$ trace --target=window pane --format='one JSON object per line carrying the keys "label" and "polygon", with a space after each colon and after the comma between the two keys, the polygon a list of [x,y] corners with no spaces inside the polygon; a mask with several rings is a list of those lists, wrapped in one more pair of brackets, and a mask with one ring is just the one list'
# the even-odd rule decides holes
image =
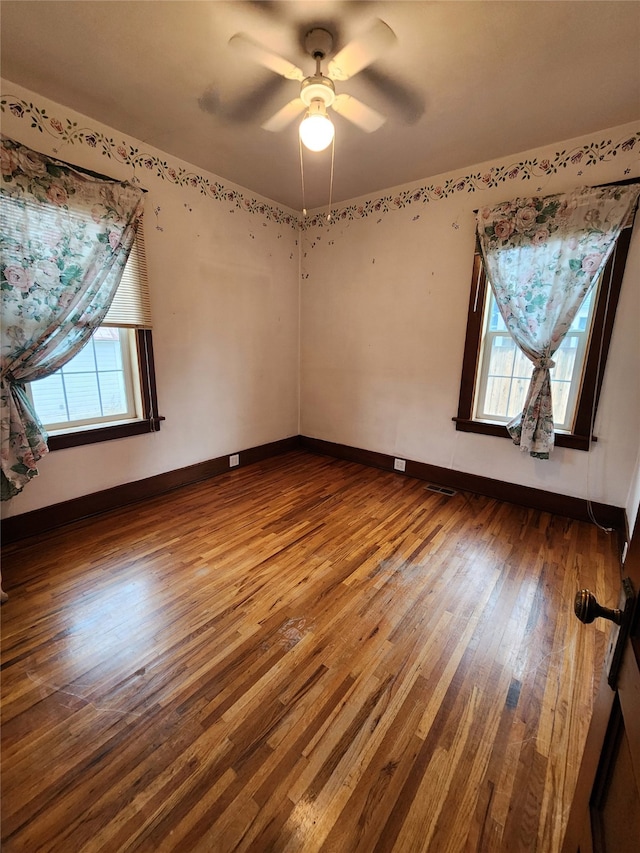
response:
{"label": "window pane", "polygon": [[123,374],[119,372],[111,372],[99,374],[99,383],[103,415],[115,415],[127,412],[127,406],[126,389]]}
{"label": "window pane", "polygon": [[120,331],[117,327],[101,326],[94,331],[93,336],[93,341],[120,341]]}
{"label": "window pane", "polygon": [[578,351],[579,336],[568,333],[557,352],[553,358],[556,366],[552,371],[552,380],[571,381]]}
{"label": "window pane", "polygon": [[483,418],[493,418],[501,420],[511,419],[522,409],[532,370],[531,362],[520,350],[509,335],[489,335],[487,341],[487,351],[484,356],[484,362],[488,364],[486,391],[483,399],[479,403],[477,416]]}
{"label": "window pane", "polygon": [[577,313],[571,326],[571,330],[585,331],[589,327],[592,304],[597,286],[593,286]]}
{"label": "window pane", "polygon": [[69,411],[70,420],[81,420],[101,417],[101,411],[97,377],[95,373],[91,374],[84,373],[65,374],[65,382]]}
{"label": "window pane", "polygon": [[65,422],[69,420],[64,391],[62,375],[58,372],[46,378],[31,383],[32,397],[36,411],[44,424]]}
{"label": "window pane", "polygon": [[488,331],[507,331],[507,328],[501,315],[496,301],[492,294],[490,306],[490,314],[488,326]]}
{"label": "window pane", "polygon": [[109,370],[122,370],[122,356],[120,343],[119,339],[114,341],[94,341],[96,362],[98,371]]}
{"label": "window pane", "polygon": [[507,417],[511,419],[521,412],[523,408],[530,382],[530,375],[526,377],[517,377],[512,380],[511,391],[507,413]]}
{"label": "window pane", "polygon": [[502,416],[507,410],[511,385],[511,379],[503,377],[496,377],[490,376],[487,381],[487,386],[484,409],[481,414],[484,416]]}
{"label": "window pane", "polygon": [[513,370],[516,348],[514,340],[508,336],[501,336],[492,337],[492,343],[489,362],[489,375],[511,376]]}
{"label": "window pane", "polygon": [[563,427],[567,416],[567,406],[569,401],[571,388],[571,383],[566,381],[556,381],[552,380],[551,385],[552,401],[554,418],[554,422],[557,427]]}
{"label": "window pane", "polygon": [[517,351],[514,366],[514,376],[528,380],[530,380],[533,369],[533,364],[521,350],[516,346]]}
{"label": "window pane", "polygon": [[67,374],[85,371],[94,371],[95,367],[94,352],[92,342],[92,340],[62,368],[62,372]]}
{"label": "window pane", "polygon": [[135,403],[130,389],[133,379],[126,344],[130,332],[114,328],[99,328],[85,347],[61,369],[50,377],[31,383],[30,388],[35,408],[45,426],[62,424],[79,425],[107,420],[135,417]]}

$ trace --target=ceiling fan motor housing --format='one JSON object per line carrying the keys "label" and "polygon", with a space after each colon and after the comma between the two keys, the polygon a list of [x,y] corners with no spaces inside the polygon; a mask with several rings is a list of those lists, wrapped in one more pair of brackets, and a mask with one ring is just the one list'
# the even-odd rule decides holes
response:
{"label": "ceiling fan motor housing", "polygon": [[301,85],[300,98],[308,108],[314,100],[321,99],[327,108],[332,105],[335,99],[335,88],[333,82],[322,74],[309,77],[304,80]]}
{"label": "ceiling fan motor housing", "polygon": [[332,51],[334,40],[332,35],[327,29],[317,27],[308,31],[305,37],[304,43],[305,49],[314,59],[318,58],[323,59]]}

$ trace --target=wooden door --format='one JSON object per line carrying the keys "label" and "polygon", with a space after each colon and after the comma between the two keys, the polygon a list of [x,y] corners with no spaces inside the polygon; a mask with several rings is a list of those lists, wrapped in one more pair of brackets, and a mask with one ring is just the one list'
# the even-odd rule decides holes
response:
{"label": "wooden door", "polygon": [[622,659],[614,690],[608,683],[606,666],[599,689],[563,847],[563,853],[638,853],[640,848],[640,517],[636,524],[623,570],[624,576],[629,578],[635,595],[629,631],[623,639]]}

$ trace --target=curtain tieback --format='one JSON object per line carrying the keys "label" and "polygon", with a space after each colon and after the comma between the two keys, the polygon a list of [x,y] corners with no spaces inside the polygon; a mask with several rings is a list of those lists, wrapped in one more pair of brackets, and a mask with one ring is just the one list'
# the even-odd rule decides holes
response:
{"label": "curtain tieback", "polygon": [[533,362],[535,367],[535,368],[544,369],[550,369],[555,367],[556,363],[549,357],[543,357]]}

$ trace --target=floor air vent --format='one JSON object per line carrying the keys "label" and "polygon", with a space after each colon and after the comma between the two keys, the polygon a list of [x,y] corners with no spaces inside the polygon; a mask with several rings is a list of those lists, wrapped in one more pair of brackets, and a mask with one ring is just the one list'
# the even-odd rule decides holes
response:
{"label": "floor air vent", "polygon": [[448,496],[454,496],[456,493],[456,491],[450,488],[441,486],[434,484],[428,484],[425,488],[430,491],[439,493]]}

